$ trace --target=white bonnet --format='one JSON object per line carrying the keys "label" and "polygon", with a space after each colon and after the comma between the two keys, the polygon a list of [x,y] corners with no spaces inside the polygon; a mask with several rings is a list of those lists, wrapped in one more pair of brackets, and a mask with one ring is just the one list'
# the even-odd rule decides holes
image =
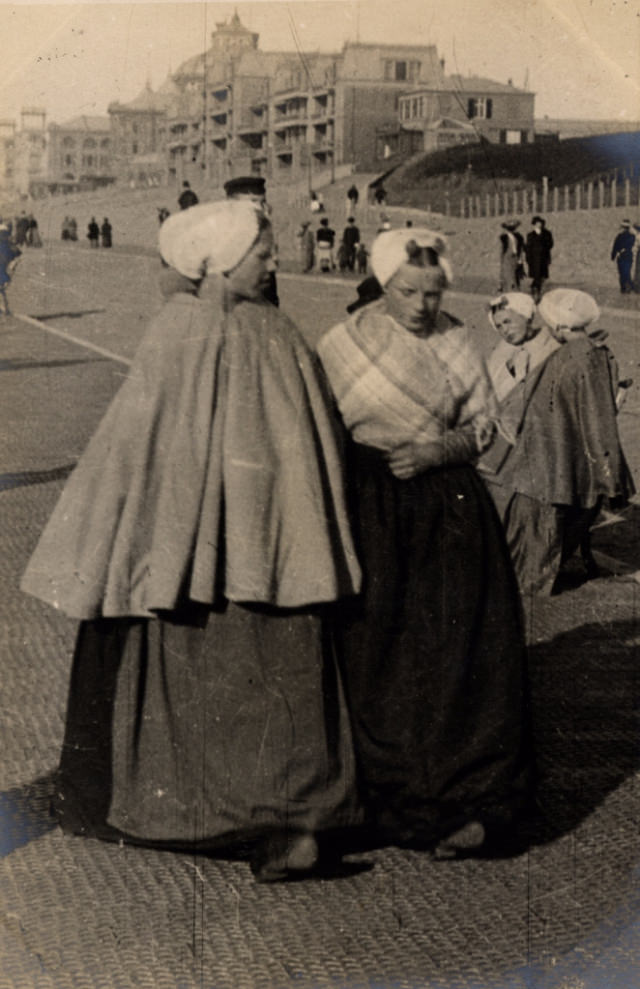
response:
{"label": "white bonnet", "polygon": [[531,296],[524,293],[516,292],[508,292],[500,295],[492,299],[489,304],[489,319],[495,330],[495,325],[493,317],[496,311],[503,309],[508,309],[519,314],[528,322],[532,320],[536,312],[536,306]]}
{"label": "white bonnet", "polygon": [[387,284],[403,263],[408,260],[407,245],[413,242],[419,247],[433,249],[438,255],[440,265],[445,274],[447,286],[451,284],[453,274],[451,266],[445,255],[447,247],[446,239],[440,234],[425,228],[415,227],[386,231],[378,235],[372,244],[371,253],[371,267],[378,280],[383,287]]}
{"label": "white bonnet", "polygon": [[248,200],[230,199],[196,205],[169,216],[159,229],[159,250],[164,260],[183,275],[191,279],[201,278],[206,272],[221,273],[230,271],[244,258],[258,237],[262,212],[256,204]]}
{"label": "white bonnet", "polygon": [[599,308],[592,296],[585,292],[578,290],[566,288],[559,288],[550,291],[544,295],[538,305],[539,312],[545,323],[553,329],[564,328],[575,330],[583,328],[597,320],[600,314]]}

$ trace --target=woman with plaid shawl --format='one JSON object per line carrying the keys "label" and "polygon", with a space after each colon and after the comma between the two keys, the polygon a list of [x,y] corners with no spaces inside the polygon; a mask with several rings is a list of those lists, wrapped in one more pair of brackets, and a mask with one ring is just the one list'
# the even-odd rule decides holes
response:
{"label": "woman with plaid shawl", "polygon": [[443,238],[425,229],[410,228],[380,234],[371,249],[372,268],[384,290],[383,297],[359,309],[323,337],[318,350],[350,440],[348,461],[352,516],[364,578],[362,595],[344,609],[341,649],[363,791],[377,839],[432,848],[440,858],[474,852],[511,827],[529,792],[530,745],[524,643],[517,586],[499,518],[472,462],[492,442],[495,401],[483,361],[471,345],[464,325],[440,309],[441,295],[451,276]]}

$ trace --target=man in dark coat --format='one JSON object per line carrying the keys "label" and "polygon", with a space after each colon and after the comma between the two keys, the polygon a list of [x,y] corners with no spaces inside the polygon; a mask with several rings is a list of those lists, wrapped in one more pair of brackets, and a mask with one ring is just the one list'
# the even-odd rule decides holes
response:
{"label": "man in dark coat", "polygon": [[342,241],[345,253],[346,263],[348,270],[353,271],[355,266],[355,262],[356,248],[360,241],[360,232],[355,223],[354,217],[349,217],[343,233]]}
{"label": "man in dark coat", "polygon": [[632,272],[633,254],[636,237],[631,230],[631,222],[626,218],[622,223],[622,228],[616,237],[612,248],[611,259],[617,262],[621,294],[633,292]]}
{"label": "man in dark coat", "polygon": [[112,248],[112,227],[107,217],[105,217],[101,228],[102,246],[105,248]]}
{"label": "man in dark coat", "polygon": [[553,236],[546,226],[545,220],[539,216],[535,216],[532,220],[533,229],[527,237],[525,250],[527,263],[531,280],[531,293],[535,301],[539,301],[541,295],[543,282],[549,278],[549,268],[551,261],[551,251],[554,245]]}
{"label": "man in dark coat", "polygon": [[87,236],[91,247],[97,248],[99,245],[100,229],[94,217],[92,217],[90,222],[88,225],[88,229]]}
{"label": "man in dark coat", "polygon": [[178,203],[181,210],[185,210],[199,202],[198,198],[194,191],[190,187],[190,183],[186,179],[183,183],[183,191],[178,199]]}
{"label": "man in dark coat", "polygon": [[[240,176],[227,181],[224,185],[224,190],[227,198],[236,199],[247,199],[256,203],[268,216],[269,212],[266,201],[266,180],[260,176]],[[262,292],[265,300],[279,307],[279,299],[275,272],[271,271],[269,275],[269,287]]]}

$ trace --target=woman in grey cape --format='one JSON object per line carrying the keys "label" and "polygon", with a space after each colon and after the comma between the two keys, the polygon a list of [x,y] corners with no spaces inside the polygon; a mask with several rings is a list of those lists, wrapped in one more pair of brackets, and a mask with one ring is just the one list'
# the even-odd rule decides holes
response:
{"label": "woman in grey cape", "polygon": [[318,836],[358,821],[350,730],[332,647],[331,613],[334,602],[359,590],[359,571],[346,518],[340,455],[330,411],[311,353],[289,319],[260,297],[272,269],[273,234],[267,218],[253,203],[227,201],[197,206],[167,219],[159,231],[161,255],[177,273],[176,291],[148,329],[125,381],[70,479],[24,575],[22,588],[81,621],[74,657],[56,804],[63,829],[75,833],[160,847],[231,853],[248,848],[256,878],[267,881],[313,870],[319,862]]}

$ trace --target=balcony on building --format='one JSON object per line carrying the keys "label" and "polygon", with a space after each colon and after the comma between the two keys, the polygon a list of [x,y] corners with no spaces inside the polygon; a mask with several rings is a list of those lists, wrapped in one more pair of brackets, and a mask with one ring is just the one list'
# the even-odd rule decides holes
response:
{"label": "balcony on building", "polygon": [[325,117],[333,117],[335,106],[334,90],[328,90],[323,93],[313,93],[312,102],[310,113],[311,118],[314,119]]}
{"label": "balcony on building", "polygon": [[293,96],[284,100],[280,98],[274,105],[274,122],[280,124],[284,122],[289,123],[299,122],[308,118],[308,100],[306,96]]}
{"label": "balcony on building", "polygon": [[228,101],[230,97],[231,87],[227,84],[213,87],[210,91],[211,97],[217,104],[222,104]]}

